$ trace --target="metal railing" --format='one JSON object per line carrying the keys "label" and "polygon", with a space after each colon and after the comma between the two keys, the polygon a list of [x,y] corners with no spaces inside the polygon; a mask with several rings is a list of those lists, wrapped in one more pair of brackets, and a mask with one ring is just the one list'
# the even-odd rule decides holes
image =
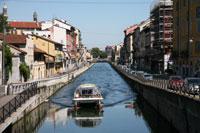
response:
{"label": "metal railing", "polygon": [[200,100],[200,88],[198,89],[190,89],[189,87],[182,83],[174,83],[176,84],[169,82],[169,80],[162,79],[158,79],[148,80],[144,79],[142,76],[134,74],[131,74],[129,70],[126,69],[128,68],[124,68],[117,66],[117,70],[118,69],[122,71],[127,74],[127,76],[135,81],[140,83],[141,84],[152,87],[160,89],[163,89],[171,92],[178,93],[178,94],[187,96],[199,98]]}
{"label": "metal railing", "polygon": [[16,111],[19,107],[22,107],[20,106],[28,100],[28,99],[36,94],[37,94],[37,85],[35,84],[33,84],[29,86],[28,89],[27,89],[14,97],[14,98],[7,103],[1,107],[0,108],[0,123],[3,123],[7,118],[11,116],[12,113]]}

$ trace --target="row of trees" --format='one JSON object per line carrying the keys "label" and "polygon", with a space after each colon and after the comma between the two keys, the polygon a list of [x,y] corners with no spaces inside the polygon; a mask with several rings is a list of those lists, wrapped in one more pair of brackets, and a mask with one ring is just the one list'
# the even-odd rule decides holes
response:
{"label": "row of trees", "polygon": [[103,59],[107,58],[107,56],[106,52],[102,51],[98,48],[96,47],[97,48],[92,48],[91,53],[94,59],[95,58],[102,58]]}

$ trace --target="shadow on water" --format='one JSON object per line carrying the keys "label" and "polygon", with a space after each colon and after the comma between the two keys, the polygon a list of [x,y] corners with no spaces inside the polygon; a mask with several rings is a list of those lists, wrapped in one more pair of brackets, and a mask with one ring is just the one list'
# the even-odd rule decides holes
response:
{"label": "shadow on water", "polygon": [[[146,102],[133,91],[134,85],[129,85],[117,72],[112,69],[110,65],[105,63],[95,65],[89,70],[78,78],[51,97],[49,103],[44,103],[39,106],[20,120],[11,126],[6,132],[19,133],[44,132],[71,132],[83,132],[85,133],[94,132],[98,133],[103,132],[108,132],[112,131],[117,133],[126,132],[126,133],[135,131],[136,132],[169,133],[174,133],[178,131],[164,119]],[[70,107],[72,106],[72,99],[75,88],[79,85],[83,83],[89,83],[94,83],[100,87],[103,94],[105,107],[103,112],[93,109],[89,109],[85,108],[77,111],[73,111]]]}
{"label": "shadow on water", "polygon": [[150,131],[153,133],[178,133],[178,132],[168,121],[158,114],[156,110],[145,101],[142,97],[138,96],[136,100],[133,104],[135,110],[135,114],[143,117],[143,118],[148,126]]}

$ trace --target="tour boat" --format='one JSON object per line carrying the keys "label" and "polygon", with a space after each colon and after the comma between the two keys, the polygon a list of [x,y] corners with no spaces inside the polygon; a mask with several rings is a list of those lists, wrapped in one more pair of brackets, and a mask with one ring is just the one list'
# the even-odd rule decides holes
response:
{"label": "tour boat", "polygon": [[74,97],[73,99],[74,105],[76,109],[80,107],[85,105],[89,107],[98,107],[100,110],[102,107],[102,102],[103,98],[100,91],[99,91],[98,87],[94,84],[83,84],[79,86],[78,86],[75,91],[74,93]]}

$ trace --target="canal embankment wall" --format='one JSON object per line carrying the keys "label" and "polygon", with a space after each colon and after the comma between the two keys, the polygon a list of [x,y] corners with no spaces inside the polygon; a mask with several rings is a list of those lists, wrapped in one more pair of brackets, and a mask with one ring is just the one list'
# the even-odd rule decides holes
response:
{"label": "canal embankment wall", "polygon": [[[30,112],[42,103],[48,100],[48,98],[54,94],[64,86],[69,83],[82,74],[94,65],[92,63],[91,65],[83,67],[72,72],[68,74],[57,77],[44,80],[41,80],[41,81],[37,83],[37,92],[36,94],[32,96],[14,112],[2,123],[0,125],[0,132],[2,132],[8,127],[19,120],[28,113]],[[24,87],[13,87],[10,93],[15,94],[16,94],[22,91],[21,89],[24,89]],[[28,85],[23,85],[26,86]]]}
{"label": "canal embankment wall", "polygon": [[[184,133],[195,133],[200,132],[200,128],[199,124],[200,120],[200,102],[199,98],[188,95],[183,94],[165,89],[163,89],[162,86],[166,86],[165,84],[163,85],[159,85],[160,87],[156,87],[151,85],[151,83],[145,83],[141,80],[136,80],[133,76],[129,74],[125,71],[114,65],[111,66],[130,83],[138,94],[144,98],[155,110],[176,128],[179,132]],[[165,83],[167,82],[162,82]]]}

